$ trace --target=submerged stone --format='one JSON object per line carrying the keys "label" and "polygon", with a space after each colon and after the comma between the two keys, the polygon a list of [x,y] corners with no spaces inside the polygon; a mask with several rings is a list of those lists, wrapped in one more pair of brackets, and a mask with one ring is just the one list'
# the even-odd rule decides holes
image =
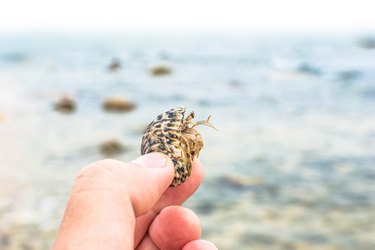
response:
{"label": "submerged stone", "polygon": [[108,70],[111,72],[116,72],[121,69],[122,66],[120,61],[118,59],[114,58],[110,64],[109,63]]}
{"label": "submerged stone", "polygon": [[359,42],[359,47],[363,48],[364,49],[375,49],[375,37],[365,37],[367,38],[362,38]]}
{"label": "submerged stone", "polygon": [[124,147],[122,143],[119,141],[115,139],[113,139],[106,141],[102,142],[99,146],[99,149],[102,155],[107,156],[111,156],[119,154],[123,152],[124,151]]}
{"label": "submerged stone", "polygon": [[150,71],[151,75],[156,76],[161,76],[170,74],[172,71],[172,70],[169,66],[165,65],[163,65],[159,64],[161,65],[156,65],[152,67],[151,67]]}
{"label": "submerged stone", "polygon": [[244,188],[248,187],[259,186],[264,184],[264,182],[263,178],[257,177],[246,176],[234,175],[226,175],[221,178],[221,182],[225,184],[229,185],[235,188]]}
{"label": "submerged stone", "polygon": [[57,111],[64,113],[71,113],[75,111],[76,110],[76,106],[75,101],[72,97],[65,95],[55,103],[54,108]]}
{"label": "submerged stone", "polygon": [[132,102],[124,99],[120,97],[107,97],[109,98],[105,99],[102,105],[103,109],[107,111],[108,112],[129,112],[135,109],[136,105]]}

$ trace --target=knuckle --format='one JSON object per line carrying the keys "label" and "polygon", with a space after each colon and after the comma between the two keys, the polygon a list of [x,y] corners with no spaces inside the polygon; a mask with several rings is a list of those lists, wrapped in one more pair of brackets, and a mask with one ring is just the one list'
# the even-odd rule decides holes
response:
{"label": "knuckle", "polygon": [[111,159],[103,159],[105,160],[100,160],[89,164],[84,167],[78,172],[77,179],[84,177],[88,177],[103,176],[107,173],[112,172],[118,172],[114,169],[120,169],[117,167],[125,165],[124,164],[124,163],[120,161]]}

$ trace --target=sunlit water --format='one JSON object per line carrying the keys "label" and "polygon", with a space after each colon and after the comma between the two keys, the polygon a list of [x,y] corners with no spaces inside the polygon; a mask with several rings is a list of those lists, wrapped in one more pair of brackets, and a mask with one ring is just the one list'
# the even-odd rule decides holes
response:
{"label": "sunlit water", "polygon": [[[190,35],[166,36],[132,34],[121,36],[77,36],[29,35],[0,38],[0,249],[49,249],[59,225],[70,188],[78,170],[87,163],[103,158],[98,149],[98,144],[114,137],[125,145],[125,153],[113,157],[125,161],[138,157],[143,129],[156,115],[172,107],[183,106],[195,111],[197,118],[203,119],[212,114],[212,121],[220,132],[204,127],[198,128],[205,139],[206,146],[200,156],[205,168],[206,176],[198,192],[185,204],[199,215],[203,230],[203,237],[213,241],[222,249],[375,249],[375,50],[359,48],[356,43],[357,37],[328,38],[307,36],[285,38],[281,36],[263,37]],[[122,114],[108,114],[100,107],[104,98],[113,95],[123,97],[136,103],[137,107],[133,112]],[[54,111],[53,104],[62,94],[70,94],[76,99],[78,110],[72,114],[64,114]],[[163,62],[174,70],[169,76],[155,77],[149,74],[150,66]],[[117,72],[109,72],[107,67],[114,57],[122,61],[122,68]]]}

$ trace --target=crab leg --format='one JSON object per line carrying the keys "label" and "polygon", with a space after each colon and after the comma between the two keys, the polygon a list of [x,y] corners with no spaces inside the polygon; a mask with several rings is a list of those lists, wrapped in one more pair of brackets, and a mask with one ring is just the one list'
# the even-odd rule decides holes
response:
{"label": "crab leg", "polygon": [[211,116],[210,114],[206,120],[198,121],[192,124],[192,128],[196,127],[194,126],[203,125],[208,126],[216,130],[217,132],[218,130],[214,125],[210,123]]}

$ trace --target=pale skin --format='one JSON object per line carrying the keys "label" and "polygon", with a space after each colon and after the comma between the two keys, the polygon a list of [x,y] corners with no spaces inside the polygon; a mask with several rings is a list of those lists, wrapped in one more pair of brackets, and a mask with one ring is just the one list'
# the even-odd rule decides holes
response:
{"label": "pale skin", "polygon": [[193,168],[192,175],[180,186],[169,188],[169,185],[173,179],[174,171],[172,161],[165,155],[158,153],[152,153],[140,157],[131,162],[126,163],[113,160],[103,160],[89,165],[81,170],[77,177],[69,199],[61,226],[54,245],[54,250],[67,249],[143,249],[190,250],[217,249],[213,243],[200,239],[201,230],[198,218],[192,211],[180,205],[193,194],[201,183],[203,176],[203,169],[201,163],[196,158],[193,162]]}

